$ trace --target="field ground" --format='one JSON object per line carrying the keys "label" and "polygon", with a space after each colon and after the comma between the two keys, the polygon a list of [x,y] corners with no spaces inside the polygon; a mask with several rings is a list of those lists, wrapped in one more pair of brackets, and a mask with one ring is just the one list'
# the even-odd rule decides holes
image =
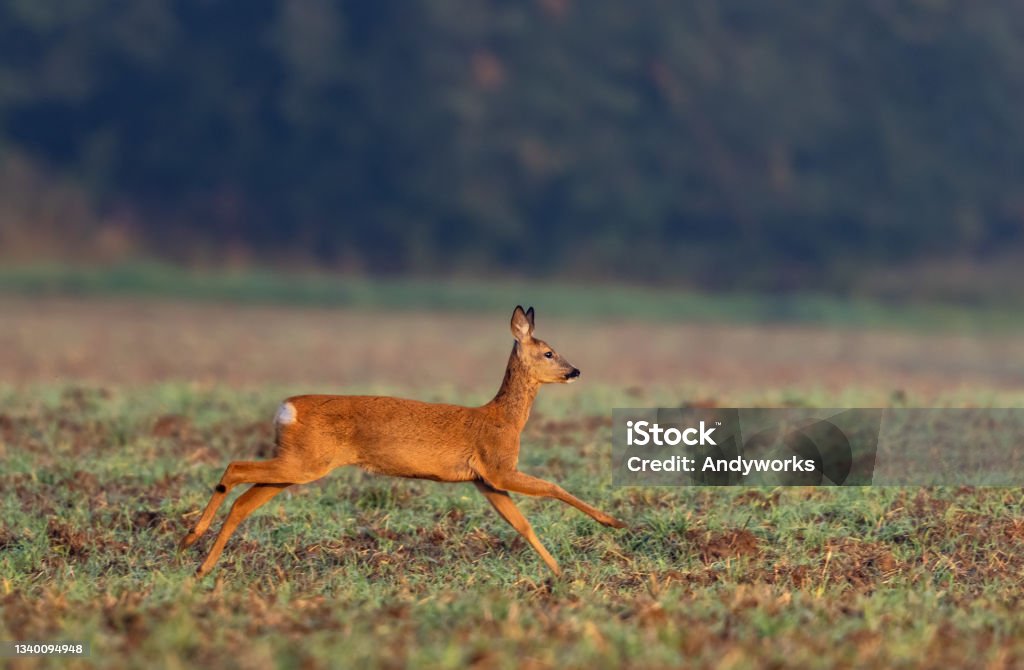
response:
{"label": "field ground", "polygon": [[521,469],[552,480],[631,525],[626,531],[607,530],[562,503],[519,497],[520,506],[568,574],[552,581],[537,556],[495,515],[473,487],[385,479],[345,470],[282,495],[243,524],[211,577],[197,584],[189,579],[214,535],[178,557],[174,551],[228,460],[266,454],[272,437],[269,418],[281,396],[303,391],[380,392],[466,403],[484,403],[497,388],[511,341],[505,315],[412,311],[378,313],[363,310],[109,299],[5,297],[0,304],[0,640],[88,639],[94,648],[88,661],[19,660],[15,667],[242,667],[285,666],[394,667],[412,663],[444,667],[773,667],[1018,667],[1024,664],[1024,492],[1000,488],[722,489],[613,488],[610,484],[610,409],[617,406],[678,404],[864,406],[1021,406],[1024,398],[1024,344],[1009,331],[983,336],[952,330],[840,329],[837,325],[656,322],[566,318],[538,309],[537,331],[584,371],[581,384],[542,390],[523,438]]}

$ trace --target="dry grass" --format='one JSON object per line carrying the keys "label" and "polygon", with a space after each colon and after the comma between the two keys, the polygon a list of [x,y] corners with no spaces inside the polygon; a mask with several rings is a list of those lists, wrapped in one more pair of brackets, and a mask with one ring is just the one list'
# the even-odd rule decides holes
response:
{"label": "dry grass", "polygon": [[[505,318],[488,315],[356,312],[341,310],[132,301],[0,298],[0,380],[15,384],[60,380],[124,385],[176,380],[233,386],[282,385],[311,387],[396,386],[419,391],[455,388],[486,394],[499,383],[511,340]],[[952,391],[1019,389],[1024,381],[1024,340],[1011,334],[980,335],[867,331],[825,327],[668,324],[569,321],[540,312],[537,331],[583,370],[588,386],[611,386],[645,392],[664,387],[696,387],[720,397],[768,389],[821,390],[834,393],[852,386],[920,394],[922,401]]]}

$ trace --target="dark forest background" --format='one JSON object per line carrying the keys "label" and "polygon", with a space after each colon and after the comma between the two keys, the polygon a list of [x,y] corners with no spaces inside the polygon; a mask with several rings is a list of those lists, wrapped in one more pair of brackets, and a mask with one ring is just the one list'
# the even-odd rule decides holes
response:
{"label": "dark forest background", "polygon": [[963,268],[1001,267],[1000,281],[1017,278],[1024,243],[1024,3],[932,0],[689,3],[651,0],[433,1],[224,0],[1,0],[0,9],[0,257],[7,262],[45,259],[90,262],[145,257],[190,264],[245,264],[317,268],[369,274],[604,278],[664,282],[716,289],[850,289],[901,269],[938,282]]}

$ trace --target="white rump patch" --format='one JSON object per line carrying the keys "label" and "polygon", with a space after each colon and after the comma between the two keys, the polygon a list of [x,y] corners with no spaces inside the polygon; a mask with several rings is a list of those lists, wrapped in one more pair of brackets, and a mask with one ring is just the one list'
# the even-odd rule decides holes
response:
{"label": "white rump patch", "polygon": [[285,402],[280,405],[275,416],[274,422],[279,425],[288,425],[294,423],[296,420],[297,414],[295,406],[289,402]]}

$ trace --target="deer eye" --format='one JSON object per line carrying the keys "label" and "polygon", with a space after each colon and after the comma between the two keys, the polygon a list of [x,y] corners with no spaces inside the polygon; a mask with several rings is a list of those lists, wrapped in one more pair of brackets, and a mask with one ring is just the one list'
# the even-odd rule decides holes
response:
{"label": "deer eye", "polygon": [[552,351],[548,351],[543,355],[547,358],[551,358],[553,357],[553,353]]}

